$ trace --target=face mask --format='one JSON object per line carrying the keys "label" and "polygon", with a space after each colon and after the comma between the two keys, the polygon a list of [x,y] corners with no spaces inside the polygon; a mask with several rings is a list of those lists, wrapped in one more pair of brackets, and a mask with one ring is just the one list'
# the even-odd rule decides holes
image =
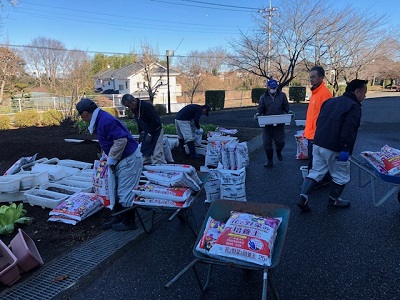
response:
{"label": "face mask", "polygon": [[271,89],[268,91],[272,94],[275,94],[277,90],[275,89]]}

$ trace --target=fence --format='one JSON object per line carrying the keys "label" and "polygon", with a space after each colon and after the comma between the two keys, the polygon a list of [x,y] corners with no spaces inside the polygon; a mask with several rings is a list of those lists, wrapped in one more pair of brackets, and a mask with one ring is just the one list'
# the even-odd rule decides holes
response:
{"label": "fence", "polygon": [[[71,96],[42,96],[36,97],[25,98],[21,97],[12,99],[10,106],[0,108],[0,114],[14,115],[15,113],[27,110],[35,110],[40,113],[54,109],[62,112],[67,116],[73,115],[75,110],[75,104]],[[83,95],[93,100],[101,107],[112,107],[116,109],[121,117],[125,116],[125,108],[121,104],[122,94],[98,94],[94,95]],[[251,100],[251,91],[226,91],[225,98],[225,108],[246,107],[255,105]],[[171,111],[176,112],[184,106],[190,103],[190,98],[184,95],[177,97],[178,103],[171,103]],[[204,91],[196,94],[192,103],[205,104]],[[143,100],[148,100],[149,98],[147,94],[143,94],[135,96]],[[167,99],[163,99],[162,103],[155,102],[155,104],[161,104],[167,107]]]}

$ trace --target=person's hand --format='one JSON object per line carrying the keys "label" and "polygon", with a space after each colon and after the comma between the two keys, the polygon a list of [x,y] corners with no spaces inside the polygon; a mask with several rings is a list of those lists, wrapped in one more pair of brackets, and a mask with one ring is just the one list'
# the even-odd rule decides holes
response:
{"label": "person's hand", "polygon": [[341,161],[346,162],[349,158],[349,152],[347,151],[341,151],[339,156],[338,161]]}
{"label": "person's hand", "polygon": [[107,161],[107,156],[103,151],[102,154],[99,160],[102,161]]}
{"label": "person's hand", "polygon": [[203,133],[203,129],[201,128],[199,129],[197,129],[194,131],[196,135],[201,135]]}
{"label": "person's hand", "polygon": [[295,113],[291,110],[289,110],[288,114],[289,114],[293,115],[290,117],[294,118],[295,117]]}
{"label": "person's hand", "polygon": [[145,139],[146,143],[151,143],[152,139],[152,135],[149,133],[147,134]]}
{"label": "person's hand", "polygon": [[260,114],[257,112],[253,117],[255,121],[257,118]]}

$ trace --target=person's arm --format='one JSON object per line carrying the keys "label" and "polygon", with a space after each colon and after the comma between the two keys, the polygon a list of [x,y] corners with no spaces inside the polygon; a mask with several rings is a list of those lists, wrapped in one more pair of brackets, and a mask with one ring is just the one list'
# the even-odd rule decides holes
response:
{"label": "person's arm", "polygon": [[345,120],[343,121],[339,144],[341,151],[351,152],[356,140],[357,133],[360,123],[361,115],[361,111],[360,107],[353,106],[351,110],[347,114]]}
{"label": "person's arm", "polygon": [[127,144],[127,138],[122,138],[114,140],[113,145],[110,149],[108,157],[107,164],[111,165],[115,165],[121,158]]}
{"label": "person's arm", "polygon": [[196,110],[196,112],[194,118],[194,124],[197,129],[200,129],[200,125],[199,121],[201,116],[202,116],[203,112],[203,110],[201,106],[200,109]]}

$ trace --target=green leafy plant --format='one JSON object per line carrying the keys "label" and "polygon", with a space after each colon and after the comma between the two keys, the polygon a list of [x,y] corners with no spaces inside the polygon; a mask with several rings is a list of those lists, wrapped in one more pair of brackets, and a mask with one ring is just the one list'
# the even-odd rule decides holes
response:
{"label": "green leafy plant", "polygon": [[8,206],[4,204],[0,208],[0,235],[5,234],[9,234],[13,232],[15,228],[15,224],[32,224],[33,219],[29,217],[23,217],[26,213],[26,209],[23,209],[23,205],[21,202],[18,206],[14,203]]}
{"label": "green leafy plant", "polygon": [[164,135],[165,134],[177,134],[176,131],[175,125],[173,124],[163,124]]}
{"label": "green leafy plant", "polygon": [[136,121],[123,121],[127,128],[131,134],[139,134],[138,129],[138,127]]}
{"label": "green leafy plant", "polygon": [[81,134],[89,134],[88,127],[89,127],[89,123],[86,122],[79,118],[76,122],[75,121],[74,127],[78,129],[78,133]]}

